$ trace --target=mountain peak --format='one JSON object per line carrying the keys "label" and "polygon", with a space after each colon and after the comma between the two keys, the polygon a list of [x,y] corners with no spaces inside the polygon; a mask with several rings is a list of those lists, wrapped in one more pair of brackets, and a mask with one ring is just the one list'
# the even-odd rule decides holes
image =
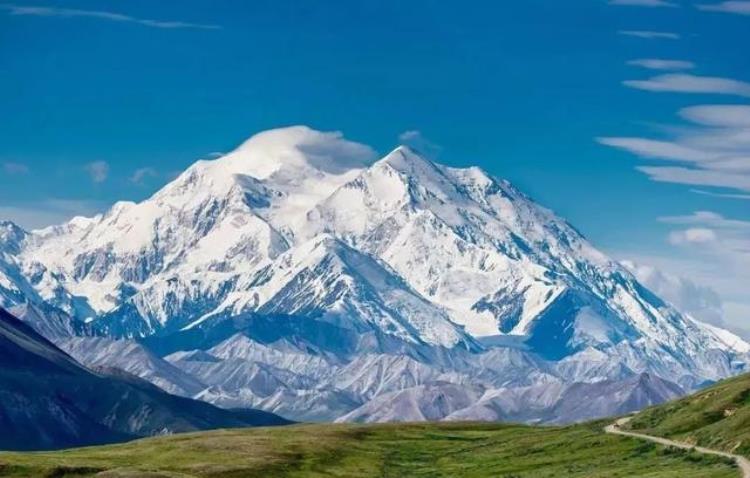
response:
{"label": "mountain peak", "polygon": [[18,243],[25,238],[28,233],[22,228],[16,224],[10,221],[0,221],[0,244],[9,243]]}
{"label": "mountain peak", "polygon": [[412,171],[418,165],[426,167],[436,168],[435,164],[433,163],[416,150],[406,145],[400,145],[393,150],[376,163],[380,163],[387,164],[396,169],[403,172]]}

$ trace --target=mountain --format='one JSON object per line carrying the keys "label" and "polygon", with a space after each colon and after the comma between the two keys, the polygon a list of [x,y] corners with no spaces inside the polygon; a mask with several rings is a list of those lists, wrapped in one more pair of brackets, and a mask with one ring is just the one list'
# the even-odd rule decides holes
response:
{"label": "mountain", "polygon": [[4,431],[0,436],[0,449],[8,450],[49,449],[122,441],[138,437],[223,427],[236,427],[283,424],[288,422],[271,414],[257,411],[231,412],[204,403],[170,395],[142,380],[120,372],[101,369],[94,371],[85,368],[25,324],[0,309],[0,427]]}
{"label": "mountain", "polygon": [[[531,386],[543,398],[528,419],[546,420],[569,385],[627,381],[644,374],[670,383],[665,389],[689,391],[746,369],[750,346],[734,335],[685,316],[640,284],[630,272],[591,245],[576,229],[504,181],[475,168],[453,168],[434,163],[404,145],[378,160],[370,148],[344,139],[340,134],[293,127],[259,133],[222,158],[198,161],[150,198],[138,203],[120,202],[103,214],[28,233],[7,223],[1,236],[0,293],[12,306],[49,312],[21,317],[58,342],[70,336],[104,335],[110,339],[138,341],[146,352],[120,356],[105,343],[69,349],[85,362],[121,367],[178,393],[229,406],[244,405],[285,412],[298,419],[334,420],[393,393],[408,392],[410,403],[419,403],[440,387],[469,386],[489,396],[522,396]],[[637,381],[648,404],[668,397]],[[437,408],[450,415],[468,408]]]}
{"label": "mountain", "polygon": [[628,429],[656,436],[661,436],[680,441],[742,455],[750,458],[750,374],[743,375],[722,381],[695,394],[658,406],[647,409],[636,415],[625,425]]}
{"label": "mountain", "polygon": [[94,334],[93,328],[73,315],[80,312],[81,301],[69,294],[61,284],[58,277],[52,274],[38,262],[34,261],[23,263],[19,260],[18,255],[29,236],[27,232],[14,224],[6,221],[0,221],[0,307],[4,308],[31,325],[47,338]]}
{"label": "mountain", "polygon": [[426,384],[382,394],[362,406],[339,418],[339,422],[369,422],[453,421],[494,421],[548,423],[569,423],[625,414],[684,395],[680,386],[645,373],[638,376],[620,380],[607,380],[593,383],[549,384],[521,387],[489,389],[469,383],[463,384],[434,381]]}
{"label": "mountain", "polygon": [[90,368],[114,368],[144,379],[171,394],[185,396],[192,396],[207,388],[205,384],[175,367],[140,344],[134,341],[122,340],[117,340],[101,337],[92,338],[80,337],[57,339],[56,345],[78,361]]}

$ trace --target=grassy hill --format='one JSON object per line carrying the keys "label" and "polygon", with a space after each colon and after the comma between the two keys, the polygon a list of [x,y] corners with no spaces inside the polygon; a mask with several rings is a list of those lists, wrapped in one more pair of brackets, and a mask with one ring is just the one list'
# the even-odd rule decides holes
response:
{"label": "grassy hill", "polygon": [[647,409],[639,414],[628,424],[629,428],[648,434],[661,436],[734,453],[750,457],[750,374],[745,374],[721,382],[698,393],[673,402]]}
{"label": "grassy hill", "polygon": [[493,424],[321,425],[302,425],[279,428],[262,428],[227,430],[144,439],[128,443],[55,452],[23,453],[0,453],[0,476],[67,477],[101,476],[112,477],[210,477],[214,478],[289,477],[491,477],[495,478],[568,477],[624,477],[681,478],[700,477],[735,478],[739,473],[728,460],[662,448],[647,442],[605,434],[601,431],[606,422],[564,427],[535,427]]}

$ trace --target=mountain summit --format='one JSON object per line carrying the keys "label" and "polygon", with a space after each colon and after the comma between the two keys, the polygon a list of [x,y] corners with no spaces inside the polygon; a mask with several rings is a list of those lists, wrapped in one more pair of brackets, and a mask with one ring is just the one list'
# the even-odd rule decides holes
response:
{"label": "mountain summit", "polygon": [[[462,396],[450,413],[482,398],[483,403],[512,389],[517,401],[532,387],[542,387],[536,406],[547,411],[572,383],[624,380],[648,372],[688,390],[743,370],[750,346],[735,336],[685,316],[641,285],[627,270],[592,246],[578,231],[507,183],[476,168],[452,168],[434,163],[404,145],[377,161],[371,149],[338,135],[295,126],[259,133],[222,158],[197,162],[152,197],[140,203],[119,202],[102,215],[28,233],[6,223],[0,229],[0,306],[41,310],[34,320],[69,321],[53,330],[58,335],[81,335],[80,324],[117,339],[139,339],[162,351],[165,358],[208,385],[200,397],[215,403],[259,407],[300,417],[295,403],[320,410],[316,418],[334,419],[375,398],[361,390],[418,394],[427,389],[433,397],[447,384],[472,384],[454,391]],[[268,367],[246,371],[258,379],[282,383],[272,392],[216,374],[222,363],[240,358],[215,349],[238,333],[254,344],[248,360]],[[374,377],[356,365],[361,358],[407,357],[414,364]],[[300,364],[311,360],[330,368],[324,373],[305,369]]]}

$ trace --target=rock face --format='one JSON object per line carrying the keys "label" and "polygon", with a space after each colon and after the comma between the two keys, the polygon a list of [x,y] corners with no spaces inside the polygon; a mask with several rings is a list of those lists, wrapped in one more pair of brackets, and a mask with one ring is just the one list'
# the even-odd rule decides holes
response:
{"label": "rock face", "polygon": [[35,332],[31,328],[0,309],[0,428],[4,431],[0,436],[0,450],[23,450],[48,449],[123,441],[139,437],[168,433],[200,430],[212,428],[283,424],[288,422],[269,413],[257,411],[230,412],[202,402],[170,395],[142,380],[119,371],[101,369],[95,372],[87,369]]}
{"label": "rock face", "polygon": [[[125,363],[106,342],[91,342],[91,350],[69,340],[62,344],[85,362],[119,366],[176,392],[228,406],[251,405],[305,419],[337,419],[365,405],[367,415],[398,420],[397,411],[371,411],[378,399],[392,396],[409,403],[409,417],[446,418],[469,408],[486,417],[488,408],[464,407],[459,392],[446,394],[451,405],[426,414],[417,396],[458,385],[478,403],[491,396],[508,397],[531,393],[546,397],[531,405],[529,419],[547,419],[569,385],[627,380],[645,373],[687,389],[743,371],[750,347],[739,338],[685,316],[647,290],[623,267],[606,257],[567,223],[508,184],[475,168],[456,169],[436,164],[403,145],[377,161],[368,147],[301,126],[260,133],[223,158],[198,162],[149,199],[140,203],[117,203],[105,214],[29,233],[6,223],[0,233],[0,300],[50,338],[103,334],[112,339],[139,340],[165,360],[159,362],[145,353],[124,354],[138,364]],[[666,394],[646,393],[647,401],[627,401],[641,405]],[[179,376],[168,364],[191,377]]]}

